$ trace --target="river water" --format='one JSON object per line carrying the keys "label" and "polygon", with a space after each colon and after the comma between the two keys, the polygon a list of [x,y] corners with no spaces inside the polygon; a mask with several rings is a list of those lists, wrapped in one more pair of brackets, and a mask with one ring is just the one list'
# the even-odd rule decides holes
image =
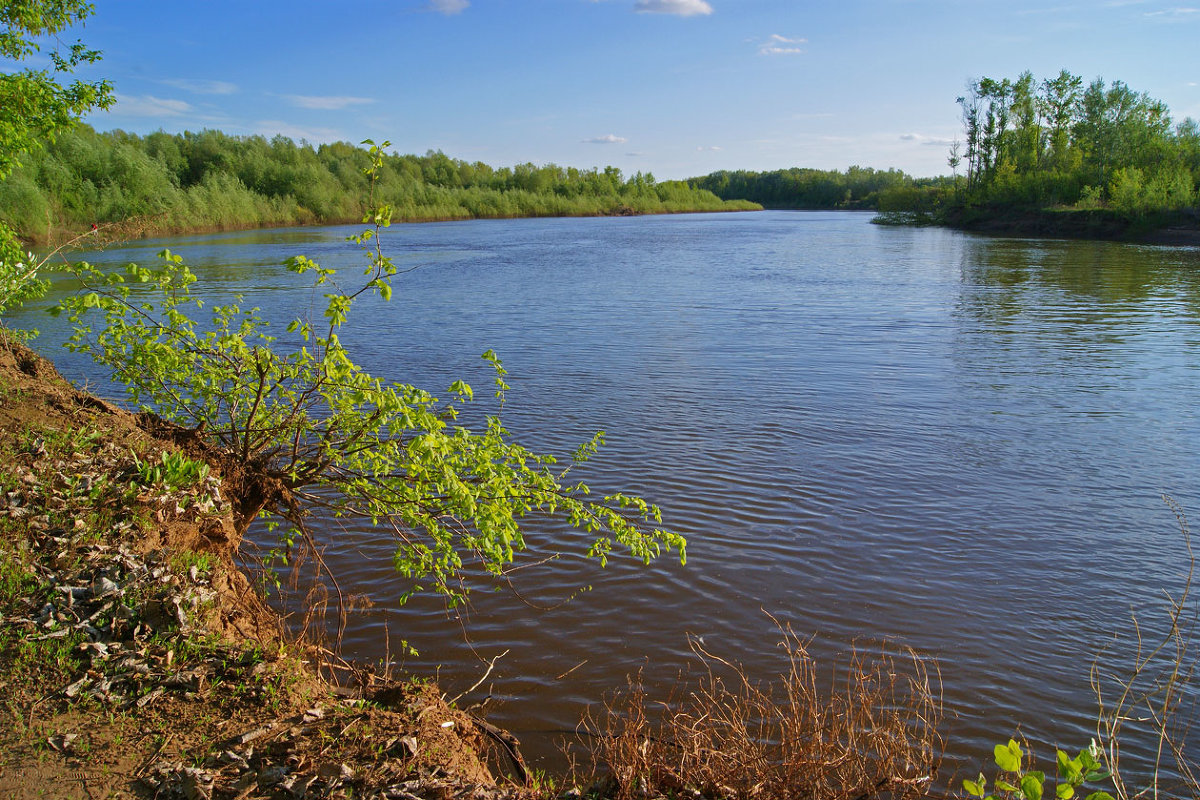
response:
{"label": "river water", "polygon": [[[348,656],[398,659],[401,638],[420,653],[403,659],[406,668],[436,673],[451,695],[471,687],[502,652],[486,682],[463,703],[493,694],[489,719],[516,732],[533,758],[553,768],[556,743],[589,706],[641,668],[657,687],[694,663],[687,637],[765,679],[782,669],[773,615],[808,638],[814,655],[826,662],[884,641],[906,645],[941,664],[951,769],[970,775],[990,759],[991,746],[1018,732],[1040,745],[1085,746],[1093,733],[1095,706],[1087,672],[1098,651],[1140,615],[1148,635],[1162,629],[1165,590],[1179,591],[1188,565],[1184,539],[1163,494],[1200,513],[1200,249],[990,238],[939,229],[882,229],[857,213],[763,212],[723,215],[453,222],[395,227],[384,242],[403,273],[391,304],[369,303],[343,338],[368,370],[440,392],[461,376],[488,398],[484,349],[494,348],[510,373],[506,426],[530,446],[566,455],[600,428],[609,443],[580,476],[598,490],[622,488],[661,505],[666,524],[690,540],[686,567],[666,557],[648,569],[616,560],[606,570],[572,557],[581,546],[557,529],[532,530],[529,564],[560,551],[565,557],[514,575],[516,591],[477,592],[469,613],[448,612],[436,599],[395,605],[403,588],[390,568],[391,542],[367,529],[326,527],[325,556],[347,589],[375,603],[353,614],[343,642]],[[95,263],[150,262],[164,245],[182,254],[200,277],[199,292],[216,298],[239,294],[281,323],[309,309],[313,295],[281,262],[301,252],[352,277],[364,262],[344,228],[244,232],[146,242],[87,255]],[[69,377],[103,387],[103,377],[75,355],[55,358]],[[64,335],[53,321],[39,320],[45,352]],[[1127,652],[1118,644],[1105,663],[1119,671]]]}

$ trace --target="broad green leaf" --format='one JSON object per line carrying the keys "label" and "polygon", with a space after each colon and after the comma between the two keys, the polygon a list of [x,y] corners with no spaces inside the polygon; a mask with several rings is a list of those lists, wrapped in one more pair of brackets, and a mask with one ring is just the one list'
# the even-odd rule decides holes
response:
{"label": "broad green leaf", "polygon": [[1040,772],[1032,772],[1022,777],[1021,782],[1021,790],[1024,794],[1027,800],[1041,800],[1044,789],[1044,774]]}
{"label": "broad green leaf", "polygon": [[995,762],[1000,769],[1007,772],[1019,772],[1022,758],[1022,751],[1018,743],[1014,740],[1010,739],[1007,745],[996,745],[994,748]]}

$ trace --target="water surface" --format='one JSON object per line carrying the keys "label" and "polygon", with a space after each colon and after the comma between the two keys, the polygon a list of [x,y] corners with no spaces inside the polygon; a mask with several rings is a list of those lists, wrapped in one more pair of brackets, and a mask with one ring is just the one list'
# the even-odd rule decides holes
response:
{"label": "water surface", "polygon": [[[368,595],[375,607],[354,613],[344,641],[348,654],[368,659],[396,655],[401,638],[420,651],[405,666],[437,673],[451,695],[472,686],[502,651],[487,682],[464,703],[493,694],[492,721],[513,729],[536,758],[551,759],[561,731],[573,730],[584,709],[641,667],[652,684],[664,685],[691,662],[688,635],[766,678],[782,668],[772,614],[812,639],[812,652],[824,660],[886,640],[911,647],[941,663],[952,763],[970,773],[1018,729],[1033,742],[1085,746],[1095,727],[1087,672],[1096,653],[1138,613],[1153,632],[1162,619],[1162,589],[1178,589],[1186,566],[1185,543],[1161,494],[1199,510],[1200,251],[1104,243],[994,239],[943,230],[876,228],[863,214],[766,212],[750,214],[435,223],[392,228],[386,245],[402,269],[391,304],[369,304],[344,338],[373,372],[440,391],[461,376],[487,397],[488,373],[478,354],[495,348],[511,375],[506,425],[528,444],[564,455],[602,428],[610,443],[582,475],[599,491],[622,487],[662,505],[666,523],[690,539],[687,567],[666,559],[647,569],[617,561],[606,570],[567,557],[514,576],[515,589],[478,594],[464,619],[430,599],[395,607],[402,588],[390,568],[390,543],[368,530],[326,528],[326,556],[347,590]],[[98,263],[148,262],[164,244],[185,256],[211,295],[241,294],[281,323],[311,307],[312,293],[280,265],[299,252],[354,276],[362,262],[346,228],[246,232],[143,243],[89,256]],[[583,548],[559,529],[533,529],[530,561]],[[61,358],[64,373],[96,384],[101,376],[76,357]],[[43,350],[63,335],[41,320]]]}

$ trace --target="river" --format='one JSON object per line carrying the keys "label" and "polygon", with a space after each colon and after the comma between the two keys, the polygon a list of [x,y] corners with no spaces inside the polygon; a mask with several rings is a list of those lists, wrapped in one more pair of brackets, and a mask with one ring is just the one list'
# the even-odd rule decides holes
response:
{"label": "river", "polygon": [[[882,228],[860,213],[764,212],[627,218],[473,221],[397,226],[386,233],[385,246],[402,270],[391,304],[367,303],[343,338],[367,369],[441,392],[459,376],[488,398],[484,349],[494,348],[510,373],[506,426],[531,446],[566,455],[598,429],[608,431],[608,444],[581,475],[598,491],[621,487],[661,505],[666,524],[690,540],[686,567],[666,557],[648,569],[616,560],[606,569],[568,556],[516,574],[514,591],[479,592],[462,618],[431,599],[395,606],[402,588],[390,567],[390,542],[367,529],[326,529],[326,557],[347,590],[369,596],[374,607],[353,612],[343,646],[357,658],[398,657],[402,638],[420,653],[403,659],[405,667],[437,675],[451,695],[469,688],[502,652],[486,682],[463,703],[494,695],[489,719],[516,732],[535,761],[553,768],[556,743],[601,696],[641,668],[657,687],[694,663],[688,636],[766,680],[782,667],[772,615],[795,629],[825,663],[884,641],[905,645],[941,664],[950,771],[970,776],[1017,730],[1036,745],[1086,746],[1095,729],[1088,667],[1114,634],[1129,635],[1134,612],[1152,635],[1164,623],[1164,590],[1179,591],[1187,568],[1185,540],[1162,494],[1200,515],[1200,249],[992,238],[939,229]],[[344,238],[354,227],[226,233],[138,243],[84,256],[95,263],[150,262],[163,246],[182,254],[199,276],[198,292],[216,298],[238,293],[282,323],[309,308],[313,294],[281,262],[299,252],[354,276],[365,260]],[[532,530],[531,560],[580,548],[558,530]],[[103,387],[102,375],[76,355],[54,357],[68,377]],[[55,321],[39,320],[43,352],[64,336]],[[1104,662],[1119,672],[1128,653],[1119,645]]]}

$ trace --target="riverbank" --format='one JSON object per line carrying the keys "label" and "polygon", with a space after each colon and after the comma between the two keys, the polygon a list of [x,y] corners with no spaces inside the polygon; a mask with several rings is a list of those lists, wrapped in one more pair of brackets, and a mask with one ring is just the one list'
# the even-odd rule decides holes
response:
{"label": "riverbank", "polygon": [[[277,219],[262,221],[225,222],[201,224],[185,224],[168,221],[157,221],[152,217],[97,224],[93,232],[86,227],[51,227],[44,233],[21,235],[20,240],[25,248],[52,249],[67,243],[90,242],[92,237],[103,244],[125,242],[158,237],[203,235],[217,233],[290,227],[326,227],[363,224],[362,216],[358,215],[331,219]],[[751,212],[764,210],[759,204],[727,202],[723,207],[676,210],[639,210],[623,205],[594,213],[510,214],[477,216],[461,215],[414,214],[394,217],[392,222],[408,224],[478,220],[615,217]]]}
{"label": "riverbank", "polygon": [[574,771],[560,783],[528,773],[514,737],[449,702],[434,683],[349,664],[320,646],[288,640],[283,620],[265,604],[253,580],[233,559],[240,543],[234,516],[236,482],[212,466],[217,463],[194,433],[169,426],[154,416],[130,414],[65,382],[49,361],[0,333],[0,717],[0,796],[7,798],[140,798],[202,800],[411,799],[733,798],[782,795],[802,785],[810,796],[929,797],[940,759],[940,697],[924,661],[909,651],[850,659],[845,686],[818,693],[817,665],[791,628],[778,628],[792,667],[778,685],[762,686],[731,662],[697,649],[708,676],[671,715],[631,677],[628,690],[607,695],[580,726],[584,748],[573,755]]}
{"label": "riverbank", "polygon": [[1109,209],[1045,209],[1035,210],[1006,208],[956,207],[940,213],[914,214],[903,212],[897,216],[881,215],[880,224],[923,225],[933,224],[986,235],[1068,239],[1089,239],[1173,246],[1200,246],[1200,210],[1188,209],[1168,214],[1158,214],[1134,220]]}
{"label": "riverbank", "polygon": [[496,760],[516,743],[497,728],[450,706],[432,683],[410,678],[401,681],[347,664],[321,648],[288,642],[281,621],[232,558],[239,545],[224,477],[206,466],[197,443],[152,417],[129,414],[67,384],[49,362],[0,333],[0,717],[0,796],[7,798],[299,798],[528,797],[541,793],[504,779],[504,770],[520,775],[519,759]]}

